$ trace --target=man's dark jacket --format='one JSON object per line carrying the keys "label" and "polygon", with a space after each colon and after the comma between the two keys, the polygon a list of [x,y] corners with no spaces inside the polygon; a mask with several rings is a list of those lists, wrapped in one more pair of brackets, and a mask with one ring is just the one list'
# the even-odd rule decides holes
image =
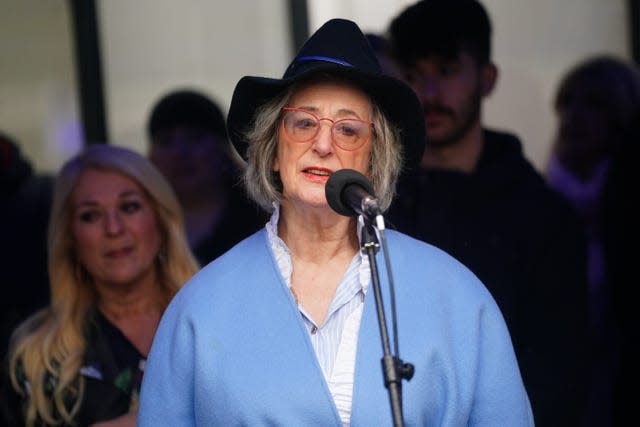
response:
{"label": "man's dark jacket", "polygon": [[586,242],[584,232],[578,218],[565,200],[547,186],[543,178],[525,158],[519,141],[514,135],[484,130],[485,145],[475,171],[471,174],[448,170],[431,169],[414,172],[401,178],[398,187],[398,195],[386,217],[388,227],[397,229],[445,250],[470,268],[485,284],[501,309],[509,328],[521,371],[531,402],[537,426],[578,426],[586,401],[589,372]]}

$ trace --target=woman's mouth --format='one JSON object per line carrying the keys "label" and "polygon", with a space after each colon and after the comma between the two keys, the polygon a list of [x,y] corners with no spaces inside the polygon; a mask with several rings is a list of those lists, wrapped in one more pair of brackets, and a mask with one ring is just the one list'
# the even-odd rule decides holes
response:
{"label": "woman's mouth", "polygon": [[312,167],[310,168],[306,168],[302,170],[303,174],[310,180],[317,181],[326,182],[333,171],[329,169],[323,168],[318,168]]}

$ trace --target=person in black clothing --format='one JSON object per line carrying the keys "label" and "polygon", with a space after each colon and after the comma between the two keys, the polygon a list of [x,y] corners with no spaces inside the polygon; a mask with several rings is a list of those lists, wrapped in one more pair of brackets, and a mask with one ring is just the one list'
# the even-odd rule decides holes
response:
{"label": "person in black clothing", "polygon": [[[620,157],[620,148],[624,145],[635,145],[639,134],[640,90],[640,72],[636,65],[624,59],[608,55],[598,55],[586,58],[572,66],[559,82],[553,104],[557,119],[557,126],[546,174],[548,183],[572,204],[582,219],[588,239],[588,268],[593,365],[592,386],[589,408],[588,425],[599,426],[611,424],[613,410],[613,388],[618,348],[620,343],[618,326],[614,318],[625,311],[612,306],[610,276],[618,276],[617,262],[625,256],[624,252],[607,260],[604,251],[605,227],[615,231],[618,225],[624,223],[624,212],[616,212],[620,189],[629,184],[622,180],[618,181],[618,170],[610,176],[616,184],[608,190],[613,195],[605,200],[605,190],[614,155]],[[610,220],[603,218],[604,210],[609,209],[605,202],[615,208]],[[616,159],[616,165],[623,165],[626,159]],[[609,264],[614,268],[609,273]],[[612,244],[610,252],[616,249]]]}
{"label": "person in black clothing", "polygon": [[537,426],[575,426],[582,422],[589,383],[588,313],[586,267],[586,238],[576,213],[562,197],[551,189],[523,154],[521,143],[515,135],[485,128],[481,120],[482,100],[492,92],[499,71],[491,59],[491,23],[485,8],[475,0],[423,0],[409,6],[391,21],[389,30],[392,53],[423,104],[427,143],[419,170],[406,174],[398,187],[398,194],[387,216],[389,225],[443,249],[464,263],[484,282],[501,309],[508,325]]}
{"label": "person in black clothing", "polygon": [[46,229],[50,210],[53,181],[52,176],[45,174],[37,174],[30,163],[23,155],[17,142],[8,135],[0,133],[0,242],[0,266],[2,289],[2,296],[0,300],[0,359],[5,359],[10,334],[19,322],[48,303],[49,299],[47,266]]}
{"label": "person in black clothing", "polygon": [[201,92],[190,89],[180,89],[164,94],[153,107],[147,125],[148,137],[150,141],[149,158],[167,178],[175,190],[184,211],[187,236],[191,247],[201,266],[206,264],[267,223],[267,218],[258,207],[247,198],[240,184],[240,159],[233,156],[227,136],[223,113],[213,100]]}

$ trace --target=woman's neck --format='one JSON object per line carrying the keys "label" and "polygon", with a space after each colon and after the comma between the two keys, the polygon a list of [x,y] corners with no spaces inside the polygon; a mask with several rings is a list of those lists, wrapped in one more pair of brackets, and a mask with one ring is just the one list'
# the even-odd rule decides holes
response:
{"label": "woman's neck", "polygon": [[159,323],[163,308],[162,298],[159,291],[139,290],[133,292],[123,293],[103,293],[98,304],[98,308],[107,319],[120,330],[129,341],[145,358],[149,353],[155,332]]}
{"label": "woman's neck", "polygon": [[356,234],[357,226],[355,219],[338,215],[332,211],[322,210],[300,213],[284,207],[280,212],[278,227],[278,234],[290,250],[293,268],[291,276],[291,289],[297,302],[302,305],[314,321],[319,325],[323,324],[339,283],[359,248],[359,242]]}
{"label": "woman's neck", "polygon": [[298,211],[285,207],[281,207],[280,216],[278,224],[278,235],[284,241],[291,252],[299,258],[318,261],[331,259],[337,256],[345,256],[350,258],[357,252],[359,245],[356,233],[356,219],[339,215],[332,211],[328,212],[324,210],[304,212]]}
{"label": "woman's neck", "polygon": [[153,275],[133,285],[127,286],[104,285],[97,287],[98,297],[98,308],[109,318],[123,318],[147,313],[162,312],[163,293],[154,273]]}

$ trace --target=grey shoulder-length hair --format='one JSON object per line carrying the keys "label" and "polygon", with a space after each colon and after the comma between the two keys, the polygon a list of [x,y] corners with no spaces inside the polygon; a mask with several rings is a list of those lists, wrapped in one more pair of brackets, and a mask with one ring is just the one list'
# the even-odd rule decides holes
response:
{"label": "grey shoulder-length hair", "polygon": [[[244,175],[244,181],[248,195],[259,205],[268,212],[273,211],[273,203],[282,201],[282,184],[279,176],[272,168],[276,153],[280,129],[281,109],[286,106],[300,85],[320,81],[325,82],[329,79],[343,82],[341,78],[331,75],[321,75],[309,80],[295,84],[281,94],[258,108],[251,126],[245,133],[244,138],[249,142],[247,152],[247,163]],[[374,102],[370,100],[374,125],[373,144],[369,165],[368,175],[382,210],[388,209],[394,197],[397,180],[402,167],[402,148],[399,130],[387,119],[381,110]],[[346,80],[350,85],[355,83]]]}

